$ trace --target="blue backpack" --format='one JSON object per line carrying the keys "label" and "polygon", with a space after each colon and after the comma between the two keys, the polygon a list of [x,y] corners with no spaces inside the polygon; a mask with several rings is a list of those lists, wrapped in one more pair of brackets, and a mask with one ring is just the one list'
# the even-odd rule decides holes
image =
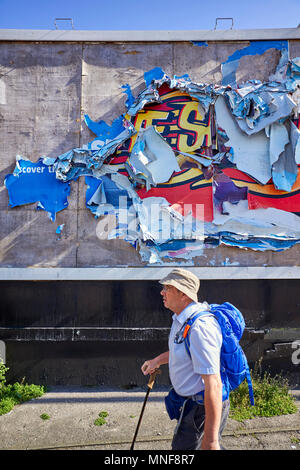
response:
{"label": "blue backpack", "polygon": [[181,330],[186,349],[190,357],[190,341],[188,333],[197,318],[204,315],[213,314],[216,318],[221,328],[223,339],[221,350],[220,363],[220,371],[223,387],[223,400],[227,399],[231,391],[235,389],[246,379],[248,384],[250,402],[253,407],[254,401],[253,389],[249,367],[246,357],[239,343],[245,328],[245,321],[240,311],[228,302],[226,302],[220,305],[211,303],[209,312],[202,311],[201,313],[195,313],[186,321]]}

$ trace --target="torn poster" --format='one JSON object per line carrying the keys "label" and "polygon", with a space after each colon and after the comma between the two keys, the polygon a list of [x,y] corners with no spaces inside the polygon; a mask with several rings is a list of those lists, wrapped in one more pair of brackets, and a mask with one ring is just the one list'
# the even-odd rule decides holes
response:
{"label": "torn poster", "polygon": [[[122,85],[126,97],[124,113],[109,124],[102,120],[96,121],[85,115],[84,121],[96,138],[79,148],[72,149],[55,158],[43,157],[36,164],[18,157],[15,172],[5,179],[11,207],[38,201],[38,207],[48,211],[53,221],[57,212],[67,207],[71,183],[84,175],[86,186],[86,207],[97,220],[97,235],[106,239],[120,238],[131,244],[139,253],[142,261],[148,264],[193,264],[206,246],[226,245],[259,251],[269,250],[278,251],[284,250],[300,242],[300,58],[288,59],[286,41],[252,41],[249,46],[237,51],[222,65],[223,83],[219,85],[192,82],[188,74],[170,77],[158,66],[144,74],[145,88],[135,98],[129,84]],[[253,79],[241,84],[235,82],[240,58],[246,55],[262,54],[269,49],[277,49],[281,55],[275,72],[266,83]],[[193,42],[194,46],[207,47],[206,43]]]}

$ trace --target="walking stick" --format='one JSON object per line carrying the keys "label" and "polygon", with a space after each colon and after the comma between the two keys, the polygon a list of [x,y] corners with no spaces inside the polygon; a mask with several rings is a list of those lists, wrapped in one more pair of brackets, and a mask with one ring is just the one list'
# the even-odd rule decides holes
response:
{"label": "walking stick", "polygon": [[161,373],[161,371],[160,369],[156,369],[150,376],[149,383],[148,381],[147,387],[148,387],[146,395],[144,401],[142,409],[140,415],[139,419],[134,436],[130,449],[132,451],[134,448],[135,441],[138,433],[141,422],[146,404],[150,391],[153,387],[155,381],[156,375]]}

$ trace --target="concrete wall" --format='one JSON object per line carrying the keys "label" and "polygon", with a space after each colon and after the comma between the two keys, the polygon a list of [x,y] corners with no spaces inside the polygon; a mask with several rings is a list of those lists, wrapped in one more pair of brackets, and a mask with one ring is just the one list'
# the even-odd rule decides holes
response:
{"label": "concrete wall", "polygon": [[[224,35],[225,40],[218,34],[199,35],[191,39],[208,39],[208,47],[198,47],[185,37],[181,39],[152,38],[133,40],[75,40],[57,36],[50,40],[51,34],[31,38],[5,36],[0,34],[0,266],[10,280],[9,270],[16,272],[12,281],[1,281],[0,338],[7,343],[7,361],[11,371],[10,378],[54,384],[94,384],[99,383],[125,385],[144,382],[139,369],[142,360],[166,349],[170,317],[161,307],[158,284],[145,274],[142,281],[85,281],[85,274],[80,274],[81,281],[39,282],[23,282],[20,268],[78,268],[143,266],[136,251],[122,240],[103,241],[96,238],[96,222],[85,206],[85,187],[82,179],[72,184],[68,208],[57,215],[56,224],[52,223],[44,211],[36,211],[35,204],[9,210],[7,190],[2,186],[5,176],[13,171],[17,153],[36,161],[41,155],[56,156],[90,141],[94,137],[82,122],[85,112],[94,120],[103,119],[109,123],[124,112],[126,98],[121,89],[122,84],[129,83],[135,95],[144,87],[143,73],[158,65],[171,75],[188,73],[194,81],[221,83],[221,64],[238,49],[246,47],[253,35]],[[299,325],[298,280],[257,279],[245,281],[241,270],[236,281],[231,281],[229,272],[224,267],[218,280],[208,280],[202,283],[201,297],[213,302],[229,300],[240,308],[245,315],[248,328],[243,339],[247,356],[252,363],[260,357],[275,370],[282,367],[296,371],[296,366],[291,363],[292,342],[300,336]],[[203,256],[195,259],[195,266],[206,268],[238,262],[240,267],[296,267],[300,260],[300,245],[279,253],[253,251],[227,247],[207,248]],[[279,58],[278,51],[271,49],[261,55],[242,58],[237,73],[238,81],[253,78],[266,80],[275,69]],[[298,32],[282,39],[289,39],[290,58],[300,56],[300,36]],[[55,231],[57,225],[65,223],[63,235],[58,241]],[[159,382],[168,383],[166,370]]]}
{"label": "concrete wall", "polygon": [[[33,382],[66,385],[71,384],[94,385],[98,383],[119,385],[142,384],[144,380],[139,368],[144,361],[168,349],[168,336],[171,323],[171,313],[165,310],[161,301],[159,283],[151,281],[68,281],[46,282],[1,281],[0,338],[6,345],[7,364],[11,369],[9,377],[13,380],[27,379]],[[274,373],[282,369],[296,372],[298,366],[292,362],[293,342],[300,338],[298,290],[298,280],[221,280],[217,281],[201,281],[200,299],[213,303],[220,303],[229,300],[243,312],[247,327],[241,342],[251,366],[262,357],[264,369],[269,366]],[[159,378],[160,383],[168,384],[168,369],[163,367],[164,374]]]}

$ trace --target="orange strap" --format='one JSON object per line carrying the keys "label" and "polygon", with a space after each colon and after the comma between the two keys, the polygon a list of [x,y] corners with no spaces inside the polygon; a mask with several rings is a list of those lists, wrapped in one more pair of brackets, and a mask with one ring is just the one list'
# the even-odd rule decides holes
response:
{"label": "orange strap", "polygon": [[184,340],[185,339],[187,335],[190,328],[190,325],[187,324],[185,327],[184,331],[182,337],[183,335]]}

